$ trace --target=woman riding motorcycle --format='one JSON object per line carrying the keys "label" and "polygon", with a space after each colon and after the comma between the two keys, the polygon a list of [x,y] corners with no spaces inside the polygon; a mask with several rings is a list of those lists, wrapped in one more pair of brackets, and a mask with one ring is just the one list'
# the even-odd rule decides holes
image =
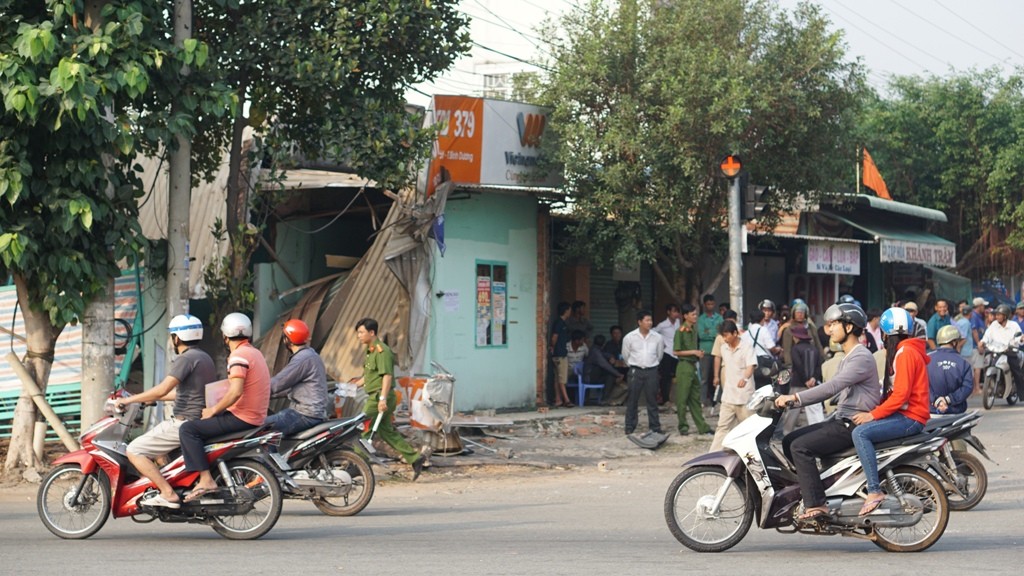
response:
{"label": "woman riding motorcycle", "polygon": [[862,517],[871,513],[886,499],[881,490],[874,444],[920,433],[929,418],[929,385],[927,367],[929,359],[925,351],[925,341],[911,336],[915,319],[903,308],[890,308],[881,315],[880,326],[885,335],[886,365],[883,381],[883,402],[871,411],[857,413],[851,418],[856,426],[851,435],[866,477],[868,495],[859,513]]}

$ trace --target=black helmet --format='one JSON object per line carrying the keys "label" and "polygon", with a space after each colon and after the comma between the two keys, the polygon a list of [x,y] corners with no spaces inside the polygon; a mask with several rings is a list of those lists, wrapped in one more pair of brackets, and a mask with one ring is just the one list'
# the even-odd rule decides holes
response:
{"label": "black helmet", "polygon": [[849,303],[843,303],[830,306],[823,315],[826,322],[830,322],[837,321],[845,323],[849,323],[862,329],[867,325],[867,317],[863,310],[855,304]]}
{"label": "black helmet", "polygon": [[995,310],[995,314],[1001,314],[1008,318],[1009,318],[1012,312],[1009,306],[1005,304],[999,304]]}
{"label": "black helmet", "polygon": [[848,294],[842,294],[837,301],[837,304],[853,304],[857,301],[852,295]]}
{"label": "black helmet", "polygon": [[758,309],[769,309],[774,311],[776,308],[774,302],[769,299],[765,299],[760,302]]}

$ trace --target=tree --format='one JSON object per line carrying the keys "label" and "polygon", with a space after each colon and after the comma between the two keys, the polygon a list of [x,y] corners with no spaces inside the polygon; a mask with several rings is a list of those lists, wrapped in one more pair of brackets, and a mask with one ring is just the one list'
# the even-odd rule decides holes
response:
{"label": "tree", "polygon": [[[252,303],[251,277],[247,271],[251,256],[258,246],[263,224],[277,202],[272,190],[263,196],[251,186],[248,167],[262,160],[266,169],[287,169],[290,157],[327,158],[341,163],[385,188],[404,185],[410,177],[410,165],[425,159],[432,132],[418,129],[421,123],[407,114],[403,97],[406,87],[433,78],[451,66],[456,57],[468,50],[467,22],[452,0],[254,0],[212,0],[195,5],[195,36],[209,45],[212,64],[205,75],[206,81],[229,86],[236,101],[249,104],[223,116],[212,115],[200,119],[195,146],[217,160],[219,150],[227,148],[229,169],[227,219],[214,233],[226,234],[229,242],[227,257],[206,268],[204,277],[217,318],[236,309],[248,310]],[[260,137],[256,148],[243,149],[243,131],[251,126]],[[217,162],[204,163],[208,170]]]}
{"label": "tree", "polygon": [[706,285],[701,273],[710,262],[720,262],[725,246],[726,192],[717,170],[720,158],[731,151],[742,155],[753,182],[774,188],[765,219],[791,205],[798,195],[832,190],[835,178],[854,149],[851,133],[864,87],[864,73],[860,65],[846,60],[840,32],[831,29],[816,7],[804,3],[788,14],[769,2],[678,0],[673,2],[625,0],[615,4],[594,0],[546,27],[551,71],[538,87],[540,100],[554,109],[548,124],[558,137],[545,143],[553,160],[563,164],[572,207],[573,249],[597,261],[649,262],[664,287],[679,301],[696,302]]}
{"label": "tree", "polygon": [[863,140],[883,172],[895,199],[938,209],[946,213],[950,221],[942,232],[957,242],[958,270],[963,274],[976,278],[993,273],[1020,273],[1023,269],[1024,230],[1019,225],[1024,216],[1024,76],[1020,73],[1003,79],[997,70],[967,72],[944,77],[896,77],[890,83],[891,97],[875,97],[867,107],[862,124]]}
{"label": "tree", "polygon": [[[187,126],[181,119],[168,118],[169,102],[179,88],[177,70],[186,61],[193,63],[194,51],[174,51],[170,45],[164,9],[156,4],[138,1],[97,2],[51,1],[0,0],[0,92],[5,110],[0,118],[0,276],[13,275],[27,332],[28,353],[24,363],[40,388],[45,390],[57,338],[67,323],[78,321],[87,303],[119,273],[118,261],[134,257],[147,245],[138,226],[137,200],[144,189],[131,164],[138,153],[155,150],[164,135]],[[19,401],[4,472],[40,465],[31,451],[33,404],[24,397]]]}

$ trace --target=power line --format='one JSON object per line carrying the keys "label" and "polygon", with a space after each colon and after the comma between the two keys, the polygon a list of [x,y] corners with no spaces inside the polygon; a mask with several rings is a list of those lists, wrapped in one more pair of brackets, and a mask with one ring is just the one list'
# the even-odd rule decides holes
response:
{"label": "power line", "polygon": [[966,19],[959,14],[947,7],[937,0],[934,2],[947,11],[997,44],[1001,47],[1021,58],[1024,58],[1024,55],[1003,43]]}
{"label": "power line", "polygon": [[544,42],[544,40],[537,36],[524,33],[499,17],[500,23],[465,11],[466,10],[459,10],[464,14],[472,18],[513,32],[524,38],[529,43],[539,50],[544,50],[538,43],[531,40],[531,37],[539,41]]}
{"label": "power line", "polygon": [[976,50],[993,58],[998,62],[1002,63],[1004,59],[999,56],[995,55],[948,31],[929,20],[920,14],[905,7],[895,0],[891,0],[893,4],[921,20],[951,37],[975,49]]}
{"label": "power line", "polygon": [[472,44],[479,48],[505,57],[521,63],[527,64],[548,72],[553,72],[552,69],[544,65],[517,57],[507,53],[485,46],[474,40]]}
{"label": "power line", "polygon": [[[826,7],[826,9],[835,16],[842,20],[852,27],[858,30],[867,36],[905,59],[921,69],[927,70],[927,67],[914,60],[899,50],[888,44],[884,41],[878,38],[842,15],[836,12],[830,7]],[[943,63],[948,65],[948,63],[943,62]]]}

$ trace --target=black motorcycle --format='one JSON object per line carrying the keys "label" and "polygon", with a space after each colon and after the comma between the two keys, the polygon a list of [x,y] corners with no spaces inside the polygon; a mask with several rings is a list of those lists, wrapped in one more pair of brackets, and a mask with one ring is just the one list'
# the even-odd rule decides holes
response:
{"label": "black motorcycle", "polygon": [[992,462],[980,440],[972,434],[972,429],[980,422],[981,416],[977,409],[964,414],[932,415],[922,432],[938,435],[949,439],[928,461],[927,469],[933,473],[944,485],[951,510],[962,511],[973,509],[982,500],[987,490],[987,473],[981,461],[967,451],[969,446],[973,448],[987,459]]}
{"label": "black motorcycle", "polygon": [[375,476],[370,463],[356,452],[355,447],[361,443],[362,426],[366,418],[363,413],[351,418],[329,420],[298,433],[282,438],[277,454],[272,456],[279,469],[281,484],[285,498],[310,500],[322,513],[333,516],[351,516],[359,513],[367,506],[372,498],[375,486]]}

